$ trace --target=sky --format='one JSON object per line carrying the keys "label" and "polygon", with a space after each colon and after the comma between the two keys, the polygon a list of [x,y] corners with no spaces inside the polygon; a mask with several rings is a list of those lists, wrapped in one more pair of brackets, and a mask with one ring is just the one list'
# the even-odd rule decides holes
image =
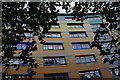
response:
{"label": "sky", "polygon": [[[61,8],[63,7],[57,7],[57,8],[59,11],[59,13],[65,13],[67,12],[63,9]],[[72,2],[70,4],[72,8],[75,4],[75,2]],[[72,10],[71,11],[72,13]]]}
{"label": "sky", "polygon": [[[61,8],[63,7],[56,7],[56,10],[59,10],[58,14],[59,13],[65,13],[67,12],[63,9]],[[70,2],[71,7],[73,7],[75,4],[75,2]],[[26,8],[28,3],[28,1],[26,0],[27,4],[25,4],[24,8]],[[72,10],[71,11],[72,13]]]}

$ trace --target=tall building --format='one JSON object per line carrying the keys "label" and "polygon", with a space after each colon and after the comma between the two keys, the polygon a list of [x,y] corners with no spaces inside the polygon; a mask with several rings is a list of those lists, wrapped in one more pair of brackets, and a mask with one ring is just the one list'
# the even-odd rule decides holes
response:
{"label": "tall building", "polygon": [[[32,77],[32,78],[40,80],[42,79],[45,80],[62,80],[75,79],[79,80],[92,79],[97,79],[102,80],[103,78],[107,79],[108,78],[112,78],[112,74],[110,72],[108,64],[104,63],[103,62],[103,58],[104,57],[100,56],[99,51],[97,48],[91,46],[91,42],[94,40],[95,32],[98,27],[100,27],[100,24],[103,23],[102,19],[100,15],[90,14],[86,16],[86,20],[82,22],[81,21],[77,21],[72,19],[74,17],[70,14],[58,14],[58,21],[56,24],[52,24],[51,26],[51,30],[47,31],[49,32],[45,34],[45,42],[44,44],[40,44],[40,43],[37,36],[33,36],[35,35],[31,33],[33,32],[25,32],[25,34],[27,37],[31,37],[35,39],[37,42],[37,46],[38,50],[33,52],[33,58],[35,58],[39,64],[39,66],[37,69],[33,69],[38,73]],[[2,73],[7,72],[7,74],[3,74],[3,78],[6,79],[11,79],[15,78],[18,79],[25,78],[29,80],[30,80],[31,76],[31,75],[27,73],[26,69],[28,68],[27,65],[29,65],[29,62],[23,65],[23,60],[22,62],[21,58],[17,56],[10,60],[11,65],[12,64],[18,64],[21,66],[19,70],[17,72],[13,66],[11,66],[7,69],[6,69],[3,67]],[[17,50],[24,49],[26,48],[26,44],[31,44],[29,43],[19,43],[15,46]],[[25,60],[30,60],[30,58],[29,58]],[[105,45],[102,46],[105,47]]]}

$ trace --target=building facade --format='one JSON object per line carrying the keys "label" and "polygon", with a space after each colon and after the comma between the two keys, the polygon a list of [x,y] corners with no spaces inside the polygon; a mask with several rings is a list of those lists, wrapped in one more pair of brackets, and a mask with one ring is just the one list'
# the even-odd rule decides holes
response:
{"label": "building facade", "polygon": [[[118,44],[119,42],[119,29],[118,31],[119,27],[119,16],[117,20],[112,22],[111,24],[113,25],[117,25],[117,28],[114,30],[110,30],[109,25],[110,27],[110,23],[104,27],[101,26],[103,26],[102,23],[105,23],[103,24],[107,23],[103,18],[103,22],[101,23],[93,20],[94,18],[89,17],[92,15],[88,15],[88,18],[87,18],[89,22],[91,27],[94,34],[99,34],[99,33],[101,34],[104,30],[104,34],[101,36],[99,36],[99,38],[98,42],[99,42],[101,46],[101,50],[104,50],[102,51],[109,53],[105,55],[104,54],[104,59],[107,59],[112,61],[113,60],[112,64],[111,62],[107,62],[107,63],[109,66],[109,68],[113,77],[115,78],[113,79],[117,79],[120,80],[119,71],[120,73],[119,68],[120,64],[118,63],[120,63],[119,54],[119,49],[120,49]],[[118,43],[117,41],[116,43],[112,41],[118,39]],[[97,33],[97,31],[98,30],[101,32]],[[100,15],[99,17],[102,19]]]}
{"label": "building facade", "polygon": [[[94,39],[96,29],[101,26],[99,25],[104,22],[102,20],[102,19],[100,15],[88,15],[86,20],[82,22],[81,21],[77,21],[72,19],[74,17],[70,14],[58,14],[58,21],[56,24],[52,24],[51,26],[51,30],[47,31],[49,32],[45,34],[45,39],[44,37],[45,42],[44,44],[40,44],[40,43],[37,36],[34,36],[34,34],[26,32],[26,36],[34,37],[37,43],[37,46],[38,50],[33,52],[33,53],[32,57],[36,59],[39,64],[39,66],[37,69],[33,69],[38,73],[32,77],[31,76],[31,75],[27,73],[27,65],[29,65],[29,63],[26,63],[26,65],[22,65],[23,61],[21,61],[20,57],[16,57],[12,59],[11,59],[10,63],[13,64],[17,64],[21,65],[20,70],[16,71],[14,67],[12,67],[12,66],[7,69],[6,70],[3,66],[2,71],[3,71],[7,70],[7,74],[2,77],[6,79],[10,79],[17,78],[15,79],[21,78],[31,79],[31,78],[41,80],[69,80],[75,79],[79,80],[92,79],[97,79],[102,80],[103,78],[106,79],[111,79],[112,77],[112,75],[109,69],[108,64],[104,63],[103,62],[103,57],[99,55],[99,50],[91,45],[91,43]],[[24,49],[25,47],[25,43],[23,43],[16,46],[14,46],[18,49]],[[26,59],[29,60],[30,58]]]}

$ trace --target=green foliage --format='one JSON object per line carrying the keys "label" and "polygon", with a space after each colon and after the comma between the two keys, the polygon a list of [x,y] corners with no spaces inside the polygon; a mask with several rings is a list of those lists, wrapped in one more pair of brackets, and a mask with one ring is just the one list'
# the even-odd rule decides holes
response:
{"label": "green foliage", "polygon": [[[26,31],[31,31],[34,35],[38,36],[38,38],[40,41],[40,43],[45,43],[44,39],[42,39],[46,36],[44,34],[49,31],[51,27],[50,25],[57,22],[57,16],[58,10],[56,10],[56,6],[63,6],[61,7],[67,11],[65,12],[71,12],[72,10],[72,13],[71,13],[77,21],[82,20],[82,21],[86,19],[84,16],[86,16],[89,12],[90,11],[94,13],[92,14],[99,14],[103,17],[102,18],[106,20],[107,24],[105,23],[102,24],[100,29],[99,30],[98,29],[96,34],[93,43],[92,41],[92,46],[97,47],[100,51],[100,55],[105,55],[112,54],[110,51],[110,49],[106,49],[106,53],[103,49],[102,51],[101,45],[102,46],[99,41],[101,39],[100,37],[106,33],[106,31],[118,30],[120,29],[116,24],[112,24],[115,22],[120,21],[116,18],[120,17],[119,15],[120,11],[119,6],[120,8],[120,2],[75,2],[75,6],[71,7],[70,3],[68,2],[62,2],[64,3],[56,2],[28,2],[30,3],[24,2],[3,2],[2,5],[2,34],[3,32],[2,43],[4,44],[3,48],[4,56],[7,60],[3,60],[3,64],[5,64],[5,67],[9,67],[10,65],[8,64],[10,60],[10,58],[13,58],[15,54],[18,54],[14,51],[18,51],[15,47],[11,47],[11,45],[16,45],[19,43],[25,41],[23,40],[28,40],[27,43],[26,49],[22,50],[19,50],[19,56],[23,59],[21,60],[26,61],[25,59],[26,57],[30,57],[32,56],[32,52],[37,50],[37,46],[35,41],[33,38],[31,43],[29,41],[31,38],[25,36],[24,33]],[[27,72],[30,74],[31,74],[35,75],[36,73],[33,68],[37,68],[39,66],[33,58],[32,58],[30,62],[31,62],[28,68]],[[105,61],[103,62],[110,62],[111,64],[116,60],[114,59],[112,60],[104,59]],[[112,38],[112,42],[117,43],[120,45],[120,41],[119,43],[117,39]],[[17,69],[15,70],[19,70],[19,65],[12,65]],[[119,54],[120,52],[120,50],[119,50],[114,54]],[[109,26],[108,28],[105,26]],[[113,58],[115,58],[114,55]],[[26,8],[25,6],[26,4]],[[110,23],[110,27],[109,25]]]}
{"label": "green foliage", "polygon": [[[44,42],[43,37],[44,39],[44,34],[49,30],[50,30],[52,24],[57,22],[57,15],[56,6],[59,6],[59,2],[3,2],[2,5],[2,34],[3,32],[2,43],[4,44],[2,49],[3,49],[4,56],[3,59],[3,63],[5,66],[6,67],[13,66],[17,69],[15,70],[19,70],[20,66],[20,65],[13,64],[11,65],[9,64],[11,59],[12,59],[17,53],[19,57],[23,59],[21,60],[24,61],[24,65],[25,64],[29,62],[29,67],[27,71],[31,74],[35,74],[34,68],[36,68],[38,67],[38,63],[36,63],[36,61],[32,56],[32,52],[37,50],[37,47],[36,42],[33,37],[26,37],[24,33],[26,32],[30,32],[34,34],[34,36],[38,36],[41,43],[43,43]],[[18,50],[15,46],[26,40],[26,48],[21,50]],[[27,57],[31,57],[31,59],[30,61],[26,60]],[[17,51],[19,52],[16,52]]]}

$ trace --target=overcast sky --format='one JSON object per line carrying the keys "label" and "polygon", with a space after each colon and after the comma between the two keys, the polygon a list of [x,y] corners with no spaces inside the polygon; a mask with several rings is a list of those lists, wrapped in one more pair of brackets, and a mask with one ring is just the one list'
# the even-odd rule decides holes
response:
{"label": "overcast sky", "polygon": [[[59,11],[59,13],[66,13],[64,9],[61,8],[63,7],[57,7],[57,8]],[[72,2],[70,4],[72,8],[75,4],[75,2]]]}

